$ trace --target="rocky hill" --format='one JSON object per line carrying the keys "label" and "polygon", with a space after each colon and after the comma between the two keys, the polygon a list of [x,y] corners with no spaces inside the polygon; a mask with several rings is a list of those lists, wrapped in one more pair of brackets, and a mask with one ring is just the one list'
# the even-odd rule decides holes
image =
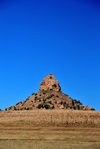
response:
{"label": "rocky hill", "polygon": [[45,109],[64,109],[68,110],[66,109],[77,110],[95,110],[91,107],[89,107],[82,104],[81,102],[74,99],[73,99],[66,94],[65,94],[61,92],[61,88],[58,81],[59,80],[55,81],[55,78],[53,74],[48,74],[50,75],[46,76],[40,84],[40,91],[36,93],[32,93],[32,95],[30,96],[25,100],[18,103],[17,104],[5,109],[6,111],[13,110],[28,110]]}

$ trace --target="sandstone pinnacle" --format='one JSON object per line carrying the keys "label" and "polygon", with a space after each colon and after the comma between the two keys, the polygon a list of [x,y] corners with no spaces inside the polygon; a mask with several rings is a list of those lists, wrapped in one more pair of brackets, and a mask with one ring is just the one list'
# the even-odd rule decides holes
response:
{"label": "sandstone pinnacle", "polygon": [[40,84],[40,90],[49,90],[60,91],[61,89],[61,88],[59,84],[58,80],[55,81],[55,79],[54,75],[50,73],[51,74],[47,75],[44,79],[43,77],[43,80]]}

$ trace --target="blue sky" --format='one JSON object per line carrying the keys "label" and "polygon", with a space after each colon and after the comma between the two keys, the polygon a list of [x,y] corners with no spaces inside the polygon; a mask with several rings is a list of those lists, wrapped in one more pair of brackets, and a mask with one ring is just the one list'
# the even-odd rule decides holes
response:
{"label": "blue sky", "polygon": [[5,0],[0,0],[0,109],[4,109],[24,100],[33,93],[39,91],[40,82],[50,73],[52,73],[55,75],[55,79],[58,80],[62,89],[62,92],[67,94],[74,99],[80,100],[84,105],[93,107],[97,110],[100,110],[100,44],[100,2],[92,0],[93,1],[88,0],[86,1],[72,0],[68,1],[64,0],[26,0],[22,1],[22,0],[9,1]]}

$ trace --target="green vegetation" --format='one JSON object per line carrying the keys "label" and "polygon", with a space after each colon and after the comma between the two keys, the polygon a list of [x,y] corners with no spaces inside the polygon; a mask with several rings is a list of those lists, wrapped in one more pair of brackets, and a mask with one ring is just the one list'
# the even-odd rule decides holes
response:
{"label": "green vegetation", "polygon": [[70,107],[69,104],[66,104],[65,106],[66,108]]}
{"label": "green vegetation", "polygon": [[45,110],[46,109],[50,109],[50,106],[46,104],[47,105],[44,105]]}
{"label": "green vegetation", "polygon": [[59,97],[57,94],[56,97]]}
{"label": "green vegetation", "polygon": [[43,104],[39,104],[37,108],[39,109],[43,108]]}
{"label": "green vegetation", "polygon": [[52,87],[57,87],[56,84],[53,84]]}
{"label": "green vegetation", "polygon": [[49,89],[52,91],[54,89]]}
{"label": "green vegetation", "polygon": [[93,108],[90,110],[95,111],[95,109]]}
{"label": "green vegetation", "polygon": [[46,104],[45,105],[41,104],[40,104],[39,104],[37,108],[39,109],[43,108],[48,109],[54,109],[54,104],[51,108],[50,105]]}
{"label": "green vegetation", "polygon": [[12,105],[10,108],[9,106],[9,110],[12,109]]}
{"label": "green vegetation", "polygon": [[14,105],[14,110],[16,110],[16,107]]}
{"label": "green vegetation", "polygon": [[30,108],[25,109],[28,110],[30,110]]}
{"label": "green vegetation", "polygon": [[55,96],[53,95],[55,94],[51,94],[51,97]]}
{"label": "green vegetation", "polygon": [[37,98],[38,99],[36,95],[34,99],[36,103]]}
{"label": "green vegetation", "polygon": [[49,99],[55,95],[53,94],[51,94],[51,95],[46,98]]}
{"label": "green vegetation", "polygon": [[51,101],[46,102],[52,104],[52,101]]}
{"label": "green vegetation", "polygon": [[78,105],[76,105],[76,109],[80,110],[80,106]]}
{"label": "green vegetation", "polygon": [[35,93],[32,93],[33,96]]}
{"label": "green vegetation", "polygon": [[73,106],[73,109],[76,110],[76,106]]}
{"label": "green vegetation", "polygon": [[43,99],[43,103],[47,102],[46,101],[46,99]]}
{"label": "green vegetation", "polygon": [[77,105],[78,104],[82,105],[82,104],[79,99],[78,102],[75,98],[74,101]]}
{"label": "green vegetation", "polygon": [[72,100],[72,106],[76,105],[74,104],[74,100]]}
{"label": "green vegetation", "polygon": [[22,105],[22,102],[19,102],[15,105],[19,105],[21,103]]}
{"label": "green vegetation", "polygon": [[52,108],[51,106],[50,109],[54,109],[55,108],[53,104]]}
{"label": "green vegetation", "polygon": [[84,106],[81,106],[81,110],[83,110]]}
{"label": "green vegetation", "polygon": [[51,97],[52,96],[48,96],[47,99],[50,99]]}
{"label": "green vegetation", "polygon": [[43,92],[44,95],[47,93]]}
{"label": "green vegetation", "polygon": [[61,101],[60,103],[62,106],[63,102],[63,101]]}
{"label": "green vegetation", "polygon": [[25,100],[28,101],[30,99],[28,98]]}

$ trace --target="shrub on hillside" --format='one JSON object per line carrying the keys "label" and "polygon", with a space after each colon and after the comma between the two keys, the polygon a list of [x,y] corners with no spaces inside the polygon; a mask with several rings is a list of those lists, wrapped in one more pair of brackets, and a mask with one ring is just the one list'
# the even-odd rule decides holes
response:
{"label": "shrub on hillside", "polygon": [[39,108],[37,109],[43,108],[43,104],[39,104],[37,108]]}
{"label": "shrub on hillside", "polygon": [[34,99],[35,101],[36,103],[37,97],[36,95]]}
{"label": "shrub on hillside", "polygon": [[55,101],[55,104],[57,104],[57,101]]}
{"label": "shrub on hillside", "polygon": [[51,97],[52,96],[48,96],[47,99],[50,99]]}
{"label": "shrub on hillside", "polygon": [[71,107],[75,110],[76,110],[76,106]]}
{"label": "shrub on hillside", "polygon": [[93,111],[95,111],[95,109],[93,108],[90,109]]}
{"label": "shrub on hillside", "polygon": [[81,100],[76,101],[78,100],[74,100],[76,104],[78,104],[82,105],[83,104],[79,101]]}
{"label": "shrub on hillside", "polygon": [[55,84],[53,84],[52,87],[56,88],[58,86]]}
{"label": "shrub on hillside", "polygon": [[65,100],[63,104],[64,104],[65,106],[66,102]]}
{"label": "shrub on hillside", "polygon": [[43,103],[45,103],[46,99],[43,99]]}
{"label": "shrub on hillside", "polygon": [[46,102],[52,104],[52,101],[51,101]]}
{"label": "shrub on hillside", "polygon": [[80,106],[78,105],[76,105],[76,109],[79,110],[80,110]]}
{"label": "shrub on hillside", "polygon": [[22,105],[22,102],[18,102],[16,105],[20,104],[21,103]]}
{"label": "shrub on hillside", "polygon": [[65,106],[66,108],[70,107],[69,104],[66,104]]}
{"label": "shrub on hillside", "polygon": [[57,94],[56,97],[59,97]]}
{"label": "shrub on hillside", "polygon": [[51,94],[51,97],[55,96],[53,95],[55,94]]}
{"label": "shrub on hillside", "polygon": [[84,106],[81,106],[81,110],[83,110]]}
{"label": "shrub on hillside", "polygon": [[72,106],[74,106],[74,100],[72,100]]}
{"label": "shrub on hillside", "polygon": [[63,104],[64,108],[66,105],[66,101],[64,101]]}
{"label": "shrub on hillside", "polygon": [[61,101],[60,103],[62,106],[63,102],[63,101]]}
{"label": "shrub on hillside", "polygon": [[50,109],[54,109],[55,108],[53,104],[52,108],[51,106]]}
{"label": "shrub on hillside", "polygon": [[45,110],[46,109],[50,109],[50,106],[46,104],[47,105],[44,105]]}
{"label": "shrub on hillside", "polygon": [[29,108],[26,108],[26,110],[29,110]]}
{"label": "shrub on hillside", "polygon": [[28,98],[25,100],[28,101],[30,99]]}
{"label": "shrub on hillside", "polygon": [[14,110],[16,110],[16,107],[14,105]]}
{"label": "shrub on hillside", "polygon": [[12,109],[12,105],[10,108],[9,106],[9,110]]}
{"label": "shrub on hillside", "polygon": [[43,92],[44,95],[47,93]]}
{"label": "shrub on hillside", "polygon": [[70,106],[70,109],[72,109],[72,106]]}

